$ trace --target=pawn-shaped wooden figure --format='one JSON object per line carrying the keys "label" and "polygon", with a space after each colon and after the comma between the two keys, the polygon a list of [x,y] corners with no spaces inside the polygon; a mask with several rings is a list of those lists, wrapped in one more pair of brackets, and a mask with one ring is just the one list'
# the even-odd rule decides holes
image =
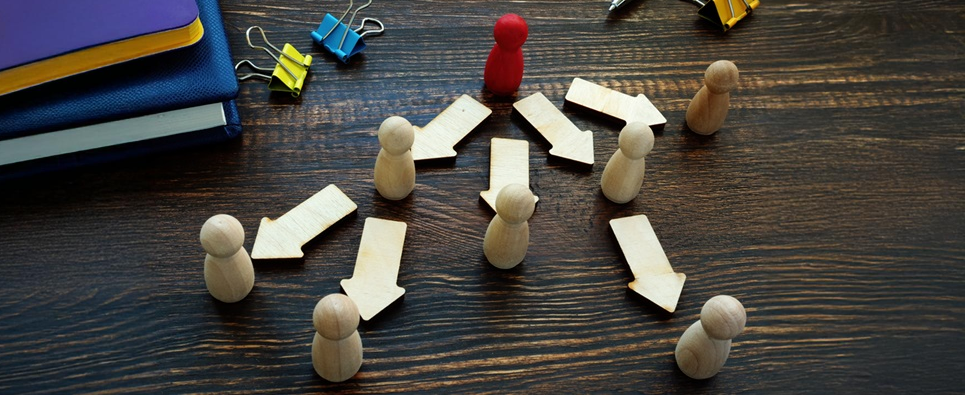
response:
{"label": "pawn-shaped wooden figure", "polygon": [[378,132],[378,136],[381,148],[376,161],[374,172],[374,181],[377,191],[385,198],[391,200],[400,200],[409,195],[415,187],[415,165],[411,150],[415,136],[413,127],[405,118],[393,116],[386,119],[381,125]]}
{"label": "pawn-shaped wooden figure", "polygon": [[700,319],[688,328],[680,338],[675,350],[675,357],[677,364],[683,373],[694,379],[705,379],[716,375],[724,365],[728,357],[732,340],[743,331],[746,323],[746,313],[741,303],[733,297],[724,295],[718,295],[707,301],[701,310]]}
{"label": "pawn-shaped wooden figure", "polygon": [[241,300],[246,297],[253,288],[254,280],[254,272],[252,262],[247,251],[243,248],[244,236],[244,230],[239,221],[230,215],[220,214],[207,219],[201,230],[200,237],[201,244],[207,253],[204,264],[204,277],[207,288],[210,294],[217,299],[226,303],[233,303]]}
{"label": "pawn-shaped wooden figure", "polygon": [[738,83],[739,71],[734,63],[722,59],[710,65],[706,71],[704,85],[695,96],[689,106],[686,113],[686,123],[690,130],[702,135],[709,135],[719,130],[725,121],[729,108],[730,96],[729,92],[736,88]]}
{"label": "pawn-shaped wooden figure", "polygon": [[491,51],[487,60],[484,72],[484,81],[487,88],[496,95],[507,96],[514,94],[520,86],[523,74],[524,66],[523,53],[521,47],[526,41],[528,33],[528,26],[523,18],[515,14],[506,14],[497,21],[494,28],[494,37],[496,42]]}
{"label": "pawn-shaped wooden figure", "polygon": [[640,122],[631,122],[624,127],[619,136],[619,147],[608,161],[601,178],[601,188],[605,196],[610,200],[619,204],[627,203],[635,198],[639,193],[644,179],[645,167],[645,156],[652,150],[654,143],[654,136],[652,131],[646,123]]}
{"label": "pawn-shaped wooden figure", "polygon": [[528,248],[529,240],[529,231],[528,220],[533,214],[535,207],[535,197],[527,187],[520,184],[511,184],[504,187],[496,197],[496,214],[487,229],[484,240],[484,253],[490,263],[500,269],[509,269],[514,267],[524,259]]}
{"label": "pawn-shaped wooden figure", "polygon": [[326,380],[333,382],[341,382],[349,379],[359,371],[362,361],[363,352],[361,340],[357,328],[359,324],[359,312],[355,303],[347,296],[343,294],[330,294],[319,301],[316,305],[313,312],[313,325],[316,331],[312,345],[312,363],[317,374]]}

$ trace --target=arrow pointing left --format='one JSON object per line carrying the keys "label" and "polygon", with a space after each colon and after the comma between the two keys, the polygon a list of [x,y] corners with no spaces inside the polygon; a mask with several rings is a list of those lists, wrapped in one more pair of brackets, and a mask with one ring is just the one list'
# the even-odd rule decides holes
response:
{"label": "arrow pointing left", "polygon": [[454,157],[458,155],[453,147],[464,138],[491,114],[492,110],[469,96],[464,94],[423,128],[415,127],[415,139],[411,149],[414,161]]}
{"label": "arrow pointing left", "polygon": [[404,294],[406,290],[396,285],[407,225],[403,222],[386,220],[371,217],[366,219],[357,257],[356,264],[352,278],[341,280],[341,287],[357,306],[362,319],[368,321]]}
{"label": "arrow pointing left", "polygon": [[300,258],[304,256],[301,247],[326,229],[357,209],[357,205],[338,188],[333,183],[326,187],[276,220],[272,220],[266,217],[261,221],[251,254],[252,259],[269,259]]}

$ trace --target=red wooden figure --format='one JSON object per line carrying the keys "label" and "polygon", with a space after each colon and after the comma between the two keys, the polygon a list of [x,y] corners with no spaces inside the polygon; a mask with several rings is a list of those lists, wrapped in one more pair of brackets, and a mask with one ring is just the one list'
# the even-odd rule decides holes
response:
{"label": "red wooden figure", "polygon": [[528,26],[523,18],[515,14],[506,14],[497,21],[494,28],[494,36],[496,43],[493,47],[487,60],[484,73],[484,81],[487,88],[495,94],[508,96],[516,92],[521,83],[524,67],[523,55],[521,47],[528,37]]}

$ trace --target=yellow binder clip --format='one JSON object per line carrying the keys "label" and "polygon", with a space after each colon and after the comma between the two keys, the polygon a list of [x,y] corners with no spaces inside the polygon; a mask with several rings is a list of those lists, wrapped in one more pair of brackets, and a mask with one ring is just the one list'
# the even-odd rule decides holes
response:
{"label": "yellow binder clip", "polygon": [[725,32],[732,28],[735,24],[751,14],[759,5],[759,0],[682,0],[690,2],[700,7],[698,11],[698,15],[724,30]]}
{"label": "yellow binder clip", "polygon": [[[271,74],[250,73],[237,77],[242,81],[251,78],[257,78],[269,80],[268,86],[270,90],[288,92],[294,97],[299,97],[312,61],[312,56],[299,53],[292,45],[287,42],[281,51],[267,40],[264,30],[258,26],[252,26],[246,32],[247,43],[251,48],[263,50],[276,61],[276,65],[273,69],[260,67],[246,59],[239,62],[235,65],[236,72],[242,64],[247,64],[250,68],[263,72],[271,72]],[[251,40],[250,34],[253,29],[258,29],[265,43],[281,56],[280,57],[265,47],[254,45]]]}

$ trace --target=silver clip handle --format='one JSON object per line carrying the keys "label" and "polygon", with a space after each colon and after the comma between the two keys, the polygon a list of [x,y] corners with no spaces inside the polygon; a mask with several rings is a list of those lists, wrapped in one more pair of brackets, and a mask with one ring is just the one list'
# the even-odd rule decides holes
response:
{"label": "silver clip handle", "polygon": [[[373,18],[363,18],[359,27],[355,29],[355,33],[359,33],[360,38],[363,38],[367,36],[375,36],[383,34],[385,30],[384,24],[380,20]],[[378,29],[364,30],[365,25],[370,22],[378,25]]]}

